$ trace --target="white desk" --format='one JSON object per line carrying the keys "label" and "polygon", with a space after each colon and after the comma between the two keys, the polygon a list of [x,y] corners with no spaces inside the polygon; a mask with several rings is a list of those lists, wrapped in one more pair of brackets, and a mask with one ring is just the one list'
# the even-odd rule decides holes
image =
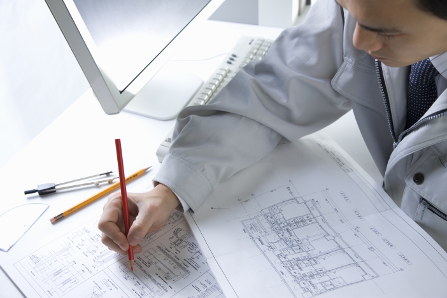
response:
{"label": "white desk", "polygon": [[[0,214],[18,205],[40,202],[51,205],[49,209],[8,253],[0,252],[0,264],[6,262],[13,251],[30,250],[30,243],[36,243],[52,233],[63,230],[66,226],[100,214],[106,198],[102,199],[53,226],[48,219],[98,192],[96,187],[40,197],[36,195],[24,196],[23,190],[35,188],[38,184],[50,182],[60,182],[117,168],[114,142],[114,138],[122,138],[126,175],[149,165],[158,165],[155,153],[158,146],[174,124],[174,121],[158,121],[123,112],[115,116],[108,116],[103,112],[90,89],[0,170],[0,177],[2,192],[0,199]],[[175,56],[172,60],[197,60],[218,55],[229,50],[241,35],[260,36],[273,39],[280,33],[282,29],[209,21],[201,36],[192,42],[190,46]],[[334,138],[377,182],[381,184],[381,178],[367,150],[351,112],[343,118],[324,130]],[[167,67],[183,68],[201,76],[205,81],[225,56],[201,61],[175,61],[169,63]],[[0,297],[23,297],[4,273],[0,271]],[[150,178],[155,173],[149,173],[137,183],[151,185]]]}

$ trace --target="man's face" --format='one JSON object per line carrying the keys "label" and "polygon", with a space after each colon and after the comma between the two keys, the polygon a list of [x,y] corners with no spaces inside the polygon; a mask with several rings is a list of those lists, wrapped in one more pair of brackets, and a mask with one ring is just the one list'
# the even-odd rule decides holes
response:
{"label": "man's face", "polygon": [[427,58],[447,51],[447,21],[439,18],[419,9],[414,0],[336,0],[339,4],[349,11],[352,16],[357,20],[353,38],[354,46],[359,49],[364,50],[374,58],[380,60],[385,64],[392,67],[399,67],[406,66]]}

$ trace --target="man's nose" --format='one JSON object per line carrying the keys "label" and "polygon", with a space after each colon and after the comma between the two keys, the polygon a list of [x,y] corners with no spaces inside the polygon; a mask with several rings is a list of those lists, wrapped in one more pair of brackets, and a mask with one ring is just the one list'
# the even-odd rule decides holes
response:
{"label": "man's nose", "polygon": [[354,45],[357,49],[364,50],[368,52],[374,52],[380,50],[383,46],[383,42],[376,32],[370,31],[363,28],[357,23],[354,33],[353,40]]}

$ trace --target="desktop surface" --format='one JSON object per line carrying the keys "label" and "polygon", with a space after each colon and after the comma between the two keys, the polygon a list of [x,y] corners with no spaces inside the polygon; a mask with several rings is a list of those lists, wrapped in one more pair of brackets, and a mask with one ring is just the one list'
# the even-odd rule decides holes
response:
{"label": "desktop surface", "polygon": [[[0,170],[0,181],[2,181],[2,195],[0,199],[0,214],[16,206],[29,203],[41,203],[50,205],[47,211],[9,252],[0,252],[0,264],[6,262],[13,253],[20,251],[30,251],[30,245],[37,247],[39,242],[55,233],[60,233],[66,227],[101,214],[107,196],[52,226],[49,219],[99,191],[93,187],[40,197],[36,195],[24,196],[23,191],[34,187],[38,184],[50,182],[59,182],[111,170],[117,170],[114,139],[118,138],[122,139],[124,163],[127,175],[147,166],[154,165],[155,169],[135,183],[151,185],[151,178],[159,165],[155,153],[159,145],[174,124],[175,120],[159,121],[124,112],[113,116],[106,115],[90,89]],[[273,39],[281,33],[282,29],[212,21],[207,21],[206,26],[190,44],[174,56],[166,66],[195,73],[206,80],[240,36],[245,35],[258,36]],[[361,137],[352,114],[348,113],[338,121],[324,130],[379,183],[381,179]],[[0,297],[23,297],[4,273],[0,271],[0,283],[2,287]]]}

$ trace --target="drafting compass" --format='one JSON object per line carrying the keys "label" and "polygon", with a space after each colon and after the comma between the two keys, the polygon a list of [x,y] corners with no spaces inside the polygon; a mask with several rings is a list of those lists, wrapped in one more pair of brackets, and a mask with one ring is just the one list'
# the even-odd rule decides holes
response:
{"label": "drafting compass", "polygon": [[37,192],[40,195],[44,195],[67,189],[80,187],[92,185],[98,186],[103,183],[112,184],[117,177],[110,177],[107,179],[90,181],[79,184],[72,184],[72,183],[84,180],[101,177],[105,176],[106,177],[113,173],[113,171],[109,171],[104,173],[94,175],[73,180],[56,184],[54,183],[49,183],[38,185],[36,189],[23,191],[25,195],[35,193]]}

